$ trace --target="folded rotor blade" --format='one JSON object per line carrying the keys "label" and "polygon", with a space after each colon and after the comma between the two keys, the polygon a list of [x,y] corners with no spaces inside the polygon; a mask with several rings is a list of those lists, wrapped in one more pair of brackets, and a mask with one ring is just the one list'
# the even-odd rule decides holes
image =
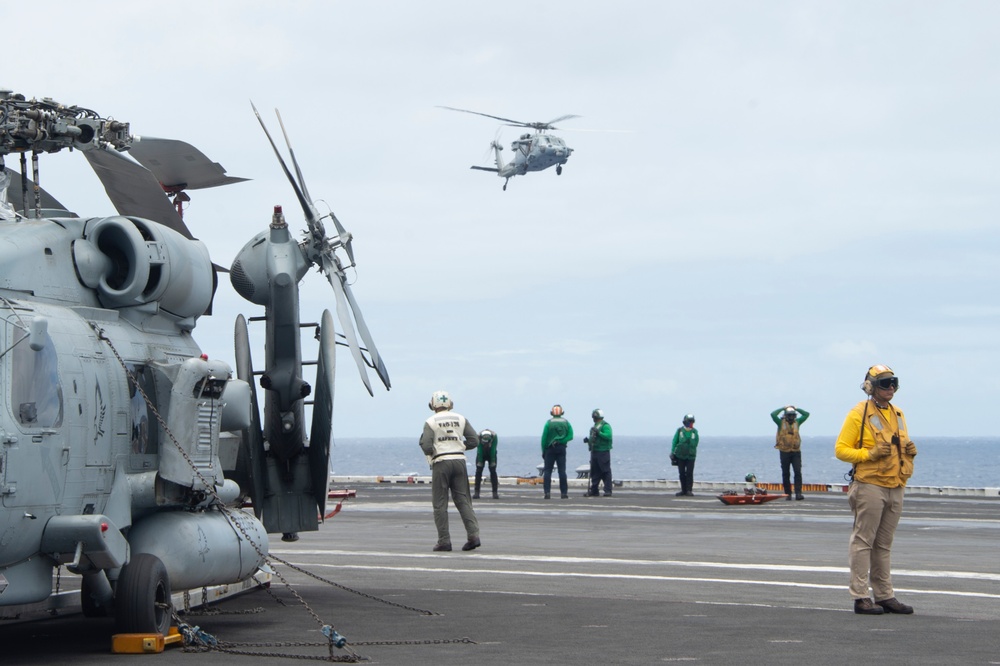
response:
{"label": "folded rotor blade", "polygon": [[275,112],[287,147],[290,155],[290,158],[294,167],[298,181],[305,199],[311,203],[312,200],[309,194],[302,174],[296,159],[292,148],[279,111],[275,108]]}
{"label": "folded rotor blade", "polygon": [[311,226],[318,221],[318,216],[312,203],[305,195],[288,168],[275,143],[266,127],[255,106],[251,101],[251,105],[256,116],[271,145],[274,152],[299,201],[307,220]]}
{"label": "folded rotor blade", "polygon": [[386,368],[378,352],[374,342],[349,285],[344,284],[344,289],[354,317],[360,335],[372,359],[372,362],[379,377],[387,389],[391,388],[390,382]]}
{"label": "folded rotor blade", "polygon": [[101,149],[84,151],[84,155],[99,178],[116,209],[122,215],[129,215],[152,220],[172,229],[189,239],[193,237],[166,195],[154,174],[133,160],[117,152]]}
{"label": "folded rotor blade", "polygon": [[324,271],[335,292],[337,307],[337,313],[351,352],[357,366],[363,382],[370,395],[374,395],[366,370],[366,365],[359,346],[351,317],[342,279],[342,273],[328,255],[323,255],[322,259]]}
{"label": "folded rotor blade", "polygon": [[183,141],[145,136],[135,136],[128,154],[154,174],[163,187],[181,187],[186,190],[203,189],[246,181],[246,178],[228,176],[225,169],[218,162],[213,162],[197,148]]}

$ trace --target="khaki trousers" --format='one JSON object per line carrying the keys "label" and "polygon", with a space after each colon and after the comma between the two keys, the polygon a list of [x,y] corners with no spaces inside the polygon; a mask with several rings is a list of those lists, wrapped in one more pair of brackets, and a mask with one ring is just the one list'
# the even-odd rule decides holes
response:
{"label": "khaki trousers", "polygon": [[904,492],[904,487],[890,488],[856,481],[851,484],[848,494],[849,505],[854,513],[854,524],[849,547],[849,563],[851,576],[849,589],[852,599],[869,598],[869,581],[875,601],[881,601],[894,597],[890,571],[890,553],[895,531],[901,516]]}
{"label": "khaki trousers", "polygon": [[464,524],[468,539],[471,540],[479,536],[479,525],[472,506],[466,462],[464,459],[445,460],[434,462],[432,470],[432,501],[435,525],[438,533],[438,544],[451,544],[449,529],[448,506],[449,491]]}

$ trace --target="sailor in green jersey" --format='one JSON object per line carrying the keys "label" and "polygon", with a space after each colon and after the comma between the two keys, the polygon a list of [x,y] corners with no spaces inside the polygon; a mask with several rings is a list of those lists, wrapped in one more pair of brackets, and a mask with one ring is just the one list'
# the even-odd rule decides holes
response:
{"label": "sailor in green jersey", "polygon": [[474,499],[479,499],[484,468],[488,465],[493,499],[498,499],[497,452],[498,439],[494,431],[487,429],[480,432],[477,453]]}
{"label": "sailor in green jersey", "polygon": [[604,497],[612,496],[612,473],[611,466],[612,428],[604,419],[603,410],[595,409],[592,413],[594,425],[590,430],[590,434],[584,440],[591,452],[590,463],[590,484],[589,489],[585,496],[598,496],[598,486],[602,481],[604,486]]}
{"label": "sailor in green jersey", "polygon": [[564,411],[561,405],[556,404],[550,411],[551,418],[544,425],[541,440],[541,446],[544,464],[543,481],[544,499],[550,499],[552,467],[557,465],[558,471],[560,492],[563,499],[568,499],[568,483],[566,471],[566,454],[567,444],[574,438],[573,426],[564,418]]}
{"label": "sailor in green jersey", "polygon": [[698,430],[694,428],[695,418],[693,414],[688,414],[683,417],[682,426],[678,428],[673,437],[671,453],[671,460],[677,462],[681,490],[675,494],[678,496],[693,496],[692,488],[693,482],[693,473],[699,440]]}

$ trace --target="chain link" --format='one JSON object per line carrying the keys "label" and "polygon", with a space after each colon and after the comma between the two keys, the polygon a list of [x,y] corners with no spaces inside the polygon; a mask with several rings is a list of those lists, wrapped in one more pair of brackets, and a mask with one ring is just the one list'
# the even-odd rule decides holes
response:
{"label": "chain link", "polygon": [[[165,434],[190,467],[202,485],[212,497],[216,506],[234,529],[238,530],[243,537],[254,549],[262,561],[270,563],[268,554],[263,552],[261,547],[247,532],[224,502],[194,463],[169,428],[164,419],[132,373],[111,340],[99,326],[91,322],[92,327],[100,340],[105,342],[123,369],[129,381],[141,396]],[[284,584],[287,589],[320,626],[334,626],[330,623],[325,623],[313,609],[278,571],[271,566],[273,574]],[[354,658],[359,657],[350,650],[346,648]],[[331,641],[330,645],[331,653],[334,646]]]}
{"label": "chain link", "polygon": [[[142,397],[159,425],[214,501],[214,505],[227,519],[230,524],[270,567],[272,572],[321,627],[334,627],[329,623],[325,623],[304,599],[274,566],[273,562],[278,562],[296,571],[347,592],[392,606],[430,616],[441,615],[435,612],[390,601],[354,589],[324,578],[269,553],[264,553],[261,547],[247,532],[194,463],[178,441],[113,344],[102,329],[92,322],[91,325],[100,340],[105,342],[125,372],[131,384]],[[324,643],[277,642],[273,643],[238,643],[220,642],[210,636],[208,643],[189,637],[189,633],[196,635],[201,633],[196,626],[192,632],[184,631],[184,652],[205,652],[214,651],[243,656],[276,657],[344,663],[355,663],[371,660],[355,652],[350,646],[385,646],[450,644],[454,643],[477,644],[468,637],[457,639],[428,639],[420,641],[400,641],[348,642],[343,645],[346,655],[334,656],[333,651],[335,645],[332,639]],[[241,648],[252,647],[281,648],[286,647],[318,647],[328,646],[329,656],[287,654],[249,651]],[[258,581],[259,587],[265,589],[272,598],[282,606],[286,605],[269,587]],[[265,612],[263,608],[233,611],[233,614],[250,614]],[[184,614],[190,613],[190,592],[186,591],[184,597]],[[190,629],[175,613],[171,612],[178,625]],[[203,588],[203,605],[207,607],[207,588]],[[203,615],[223,614],[219,611],[199,613]]]}
{"label": "chain link", "polygon": [[388,605],[430,616],[436,616],[441,614],[436,612],[418,608],[387,600],[371,594],[359,591],[339,583],[329,580],[280,558],[272,554],[271,559],[279,562],[303,574],[311,577],[322,582],[350,593]]}

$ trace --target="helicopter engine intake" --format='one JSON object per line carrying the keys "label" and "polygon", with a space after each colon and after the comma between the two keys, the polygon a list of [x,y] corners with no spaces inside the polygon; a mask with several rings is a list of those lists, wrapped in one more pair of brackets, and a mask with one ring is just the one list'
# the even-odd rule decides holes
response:
{"label": "helicopter engine intake", "polygon": [[73,257],[78,277],[85,286],[95,290],[102,305],[114,309],[157,303],[160,309],[180,319],[200,316],[207,310],[212,298],[213,270],[209,254],[203,243],[186,239],[180,234],[161,225],[148,222],[140,218],[114,216],[88,222],[84,237],[73,242]]}

